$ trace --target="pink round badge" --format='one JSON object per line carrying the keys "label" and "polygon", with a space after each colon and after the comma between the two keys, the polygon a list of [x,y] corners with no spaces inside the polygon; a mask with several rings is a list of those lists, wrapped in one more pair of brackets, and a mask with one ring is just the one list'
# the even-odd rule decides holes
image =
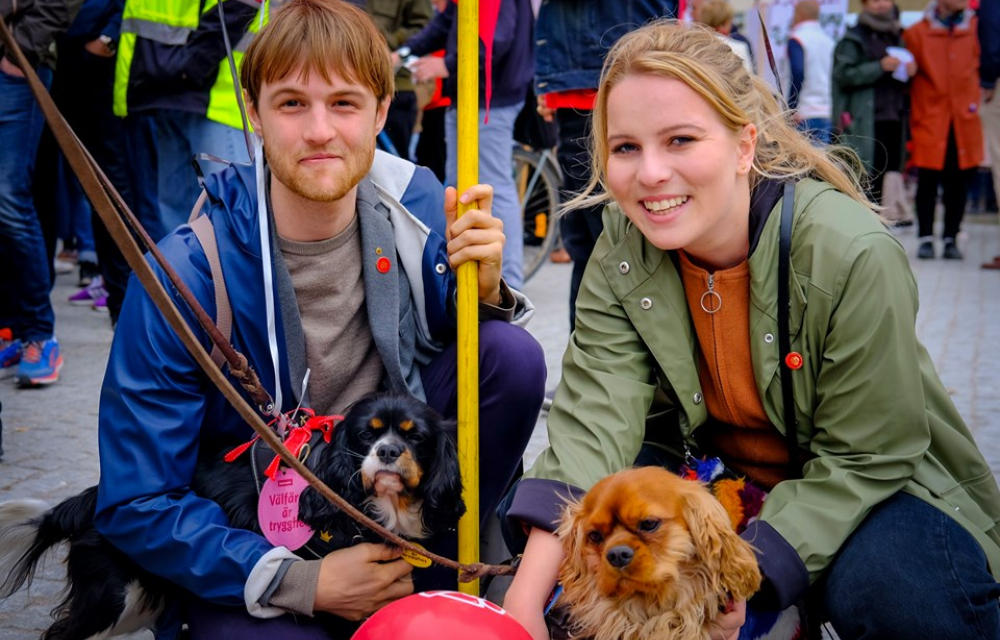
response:
{"label": "pink round badge", "polygon": [[300,495],[309,484],[294,470],[282,468],[278,472],[275,480],[267,479],[261,489],[258,506],[258,518],[261,529],[266,539],[276,546],[282,546],[294,551],[304,545],[312,537],[313,531],[309,526],[298,520],[298,508]]}

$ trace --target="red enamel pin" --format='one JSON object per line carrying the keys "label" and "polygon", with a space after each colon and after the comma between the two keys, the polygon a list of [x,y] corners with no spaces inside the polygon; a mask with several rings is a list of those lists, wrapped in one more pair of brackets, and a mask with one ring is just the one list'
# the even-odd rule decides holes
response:
{"label": "red enamel pin", "polygon": [[391,262],[387,257],[383,256],[378,259],[376,263],[376,267],[379,272],[384,274],[389,272],[391,267]]}
{"label": "red enamel pin", "polygon": [[786,355],[785,359],[785,363],[787,367],[793,370],[799,369],[803,366],[804,360],[802,356],[797,352],[791,352]]}

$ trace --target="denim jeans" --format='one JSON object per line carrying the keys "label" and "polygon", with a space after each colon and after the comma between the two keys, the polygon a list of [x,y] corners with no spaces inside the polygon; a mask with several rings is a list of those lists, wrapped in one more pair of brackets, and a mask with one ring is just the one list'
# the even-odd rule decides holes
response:
{"label": "denim jeans", "polygon": [[806,118],[798,126],[799,129],[817,142],[825,145],[830,143],[832,131],[832,124],[830,118]]}
{"label": "denim jeans", "polygon": [[1000,586],[990,573],[985,555],[976,540],[949,516],[919,499],[900,492],[876,507],[845,543],[827,572],[825,580],[825,599],[827,612],[840,640],[939,640],[945,638],[995,640],[1000,637]]}
{"label": "denim jeans", "polygon": [[56,159],[56,193],[53,194],[55,199],[58,230],[58,237],[65,239],[75,238],[79,262],[98,263],[92,223],[92,208],[67,161],[59,154]]}
{"label": "denim jeans", "polygon": [[[209,120],[202,115],[173,109],[160,109],[130,114],[126,120],[126,131],[134,175],[132,189],[135,199],[136,215],[154,241],[158,241],[177,226],[186,223],[201,190],[195,165],[195,156],[206,153],[228,161],[248,162],[249,158],[242,131]],[[220,169],[225,165],[198,160],[203,173]]]}
{"label": "denim jeans", "polygon": [[[479,109],[479,176],[478,183],[491,185],[494,189],[493,216],[502,219],[506,241],[503,250],[503,277],[510,287],[520,289],[523,284],[523,218],[512,169],[513,130],[515,121],[524,103],[520,103],[511,106],[490,108],[488,123],[484,123],[486,113],[484,109]],[[454,187],[457,183],[457,110],[449,107],[446,114],[446,141],[447,151],[446,184]]]}
{"label": "denim jeans", "polygon": [[[8,283],[2,288],[12,299],[3,299],[0,304],[10,309],[7,316],[15,336],[26,341],[39,341],[52,338],[54,329],[54,316],[49,297],[51,287],[49,262],[41,227],[34,203],[31,186],[37,149],[43,123],[43,116],[25,80],[0,72],[0,181],[0,250],[11,269],[0,275]],[[42,64],[36,71],[47,87],[51,82],[52,70]]]}

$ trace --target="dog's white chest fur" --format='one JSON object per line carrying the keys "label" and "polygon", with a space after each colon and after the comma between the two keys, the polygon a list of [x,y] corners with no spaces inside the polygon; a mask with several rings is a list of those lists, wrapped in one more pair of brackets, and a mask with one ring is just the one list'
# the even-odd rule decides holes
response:
{"label": "dog's white chest fur", "polygon": [[365,502],[365,506],[370,508],[374,519],[391,531],[403,537],[411,539],[421,539],[427,536],[421,516],[422,500],[417,500],[411,503],[407,508],[399,509],[397,501],[394,496],[371,496]]}
{"label": "dog's white chest fur", "polygon": [[162,613],[165,607],[161,605],[153,609],[144,605],[145,599],[145,592],[136,580],[128,584],[124,598],[123,609],[118,619],[111,628],[92,636],[87,640],[103,640],[116,636],[154,628],[156,620]]}

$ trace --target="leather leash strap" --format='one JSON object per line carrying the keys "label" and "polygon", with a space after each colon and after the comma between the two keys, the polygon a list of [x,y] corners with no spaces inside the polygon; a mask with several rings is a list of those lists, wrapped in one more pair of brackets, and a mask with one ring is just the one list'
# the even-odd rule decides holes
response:
{"label": "leather leash strap", "polygon": [[200,324],[223,353],[233,375],[241,382],[253,401],[269,414],[271,400],[244,357],[226,340],[193,295],[163,256],[103,172],[66,122],[11,34],[5,22],[0,19],[0,38],[8,56],[16,62],[41,108],[49,127],[92,204],[128,263],[159,310],[205,373],[242,417],[287,466],[295,470],[318,492],[359,523],[375,532],[388,542],[458,572],[460,581],[467,582],[488,575],[507,575],[513,572],[510,567],[478,563],[466,565],[433,553],[400,537],[374,521],[334,492],[288,451],[279,437],[242,397],[212,360],[181,314],[169,294],[146,261],[132,234],[140,238]]}

